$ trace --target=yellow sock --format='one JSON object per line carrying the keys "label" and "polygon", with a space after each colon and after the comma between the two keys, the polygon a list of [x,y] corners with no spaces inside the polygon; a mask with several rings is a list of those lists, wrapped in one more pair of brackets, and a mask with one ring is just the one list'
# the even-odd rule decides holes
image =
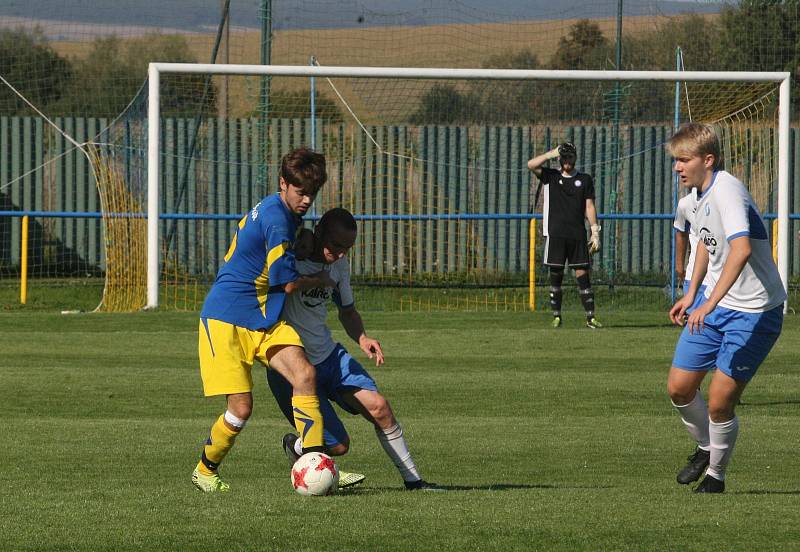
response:
{"label": "yellow sock", "polygon": [[293,395],[292,402],[295,427],[301,435],[304,451],[323,451],[323,420],[319,405],[319,398],[315,395]]}
{"label": "yellow sock", "polygon": [[225,456],[232,447],[236,437],[239,433],[228,428],[224,423],[224,415],[221,415],[212,426],[209,437],[204,447],[200,461],[197,467],[198,471],[205,475],[210,475],[216,473],[219,466]]}

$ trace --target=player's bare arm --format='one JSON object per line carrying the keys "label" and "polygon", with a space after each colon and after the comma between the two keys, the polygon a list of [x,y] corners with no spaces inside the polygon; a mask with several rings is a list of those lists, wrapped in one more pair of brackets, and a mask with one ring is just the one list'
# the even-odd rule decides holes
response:
{"label": "player's bare arm", "polygon": [[[751,255],[752,250],[749,236],[741,236],[729,242],[730,249],[721,274],[707,301],[692,312],[687,321],[691,332],[700,332],[703,328],[705,316],[711,312],[728,292],[738,278]],[[694,284],[695,277],[693,274],[692,283]]]}
{"label": "player's bare arm", "polygon": [[328,271],[324,270],[312,275],[301,276],[297,279],[284,285],[284,292],[290,295],[299,291],[322,287],[327,288],[332,288],[336,286],[336,283],[332,280]]}
{"label": "player's bare arm", "polygon": [[376,366],[381,366],[384,362],[384,355],[380,344],[378,340],[368,336],[365,331],[363,321],[358,311],[353,307],[346,307],[339,309],[339,319],[346,332],[354,341],[358,343],[363,352],[371,359],[375,358]]}
{"label": "player's bare arm", "polygon": [[527,166],[537,177],[540,176],[542,172],[541,168],[547,161],[558,158],[559,156],[558,146],[549,151],[535,157],[528,161]]}
{"label": "player's bare arm", "polygon": [[594,226],[598,224],[597,214],[596,207],[594,200],[590,198],[591,199],[586,199],[585,214],[586,219],[589,221],[590,225]]}
{"label": "player's bare arm", "polygon": [[685,279],[686,270],[685,265],[686,254],[688,246],[688,233],[686,232],[676,231],[676,238],[675,269],[678,280],[681,282]]}

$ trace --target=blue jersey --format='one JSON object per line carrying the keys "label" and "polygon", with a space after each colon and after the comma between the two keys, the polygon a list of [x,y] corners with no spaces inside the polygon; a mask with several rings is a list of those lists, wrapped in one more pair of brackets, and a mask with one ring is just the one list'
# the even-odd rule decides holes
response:
{"label": "blue jersey", "polygon": [[201,314],[201,318],[210,318],[253,330],[268,329],[278,322],[285,300],[284,284],[298,279],[293,248],[300,219],[290,212],[277,193],[266,197],[241,219],[222,266],[218,272],[214,283],[206,298]]}

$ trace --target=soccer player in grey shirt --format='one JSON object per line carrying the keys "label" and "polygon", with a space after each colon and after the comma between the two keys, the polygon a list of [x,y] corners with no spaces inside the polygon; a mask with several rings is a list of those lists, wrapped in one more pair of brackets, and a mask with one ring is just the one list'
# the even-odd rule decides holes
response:
{"label": "soccer player in grey shirt", "polygon": [[[340,457],[349,451],[350,439],[342,422],[329,401],[333,401],[350,414],[359,414],[372,423],[381,446],[397,468],[407,489],[431,491],[443,489],[423,480],[409,451],[402,428],[398,422],[389,403],[365,368],[339,343],[334,340],[326,322],[328,302],[332,299],[338,308],[339,319],[346,332],[359,346],[363,352],[379,366],[384,363],[384,353],[378,340],[366,334],[361,316],[356,308],[350,281],[350,267],[346,255],[355,242],[357,234],[357,224],[351,213],[341,208],[334,208],[324,214],[315,228],[312,252],[307,259],[296,261],[299,274],[314,274],[327,270],[334,286],[308,289],[287,298],[282,316],[300,335],[308,357],[317,370],[317,388],[324,424],[324,443],[327,454]],[[270,369],[267,373],[269,386],[288,421],[293,419],[291,400],[292,389],[284,378]],[[297,460],[302,450],[302,439],[290,432],[283,439],[284,450],[291,463]],[[360,483],[364,479],[364,475],[341,472],[340,488]]]}

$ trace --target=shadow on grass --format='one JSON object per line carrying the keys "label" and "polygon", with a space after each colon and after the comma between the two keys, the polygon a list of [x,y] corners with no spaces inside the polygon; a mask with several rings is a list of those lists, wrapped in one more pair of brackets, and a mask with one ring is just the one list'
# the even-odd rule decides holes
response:
{"label": "shadow on grass", "polygon": [[786,400],[782,401],[770,401],[762,402],[740,401],[737,406],[750,407],[768,406],[785,405],[789,405],[800,404],[800,400]]}
{"label": "shadow on grass", "polygon": [[[436,486],[445,491],[502,491],[526,489],[588,489],[613,488],[613,486],[591,485],[566,485],[544,484],[517,484],[495,483],[497,484],[477,485],[472,486],[464,485],[438,485]],[[376,492],[392,492],[396,491],[405,493],[410,492],[401,487],[394,486],[392,487],[368,487],[344,489],[340,490],[338,494],[341,495],[351,494],[355,495]],[[425,491],[414,491],[415,494],[436,494],[435,492]]]}
{"label": "shadow on grass", "polygon": [[619,323],[615,322],[610,325],[604,325],[604,329],[617,329],[621,328],[628,329],[635,329],[658,328],[666,328],[673,327],[679,330],[681,329],[672,323],[667,321],[662,323],[657,322],[647,323]]}
{"label": "shadow on grass", "polygon": [[726,494],[747,495],[800,495],[800,490],[780,490],[758,489],[753,489],[753,490],[733,492]]}

